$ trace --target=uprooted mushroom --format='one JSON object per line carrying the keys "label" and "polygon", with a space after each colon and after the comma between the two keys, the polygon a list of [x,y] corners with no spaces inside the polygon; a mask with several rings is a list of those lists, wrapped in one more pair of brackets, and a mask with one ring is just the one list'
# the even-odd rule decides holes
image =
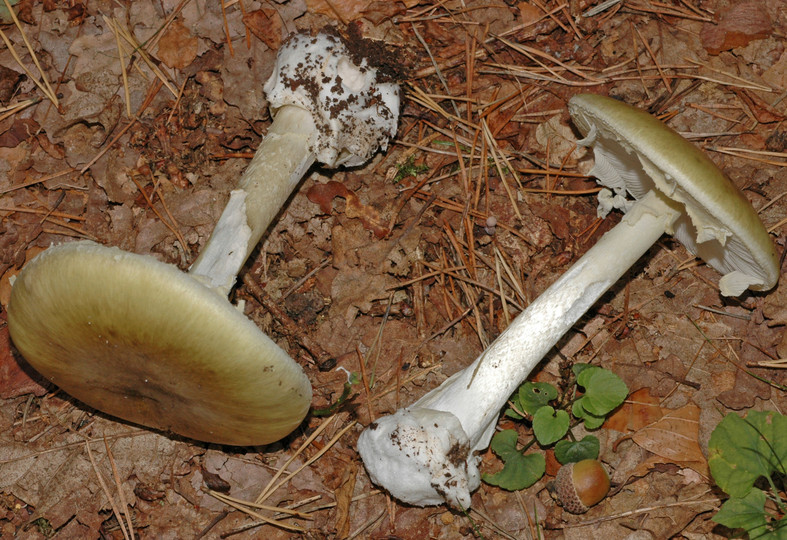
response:
{"label": "uprooted mushroom", "polygon": [[273,74],[264,86],[274,120],[227,205],[200,257],[186,274],[154,259],[89,242],[72,242],[47,249],[22,269],[13,286],[9,309],[9,330],[15,345],[33,367],[72,396],[97,409],[126,420],[208,442],[238,445],[271,443],[292,431],[305,417],[311,403],[311,386],[301,367],[226,299],[239,270],[295,187],[316,160],[330,167],[362,165],[395,134],[399,109],[399,88],[364,59],[352,53],[338,34],[321,32],[317,35],[295,34],[281,46]]}
{"label": "uprooted mushroom", "polygon": [[501,409],[508,398],[563,335],[664,233],[669,233],[722,274],[719,284],[722,295],[740,295],[747,289],[764,292],[775,285],[780,271],[774,245],[751,205],[705,154],[658,120],[644,112],[610,98],[585,94],[570,99],[569,108],[573,121],[585,137],[578,143],[593,148],[596,162],[591,173],[604,186],[599,197],[599,214],[604,217],[613,207],[626,212],[620,223],[608,232],[561,277],[528,306],[470,366],[452,376],[411,405],[373,422],[361,435],[358,448],[371,479],[401,501],[421,506],[445,503],[464,510],[471,505],[470,493],[480,485],[480,454],[489,444]]}

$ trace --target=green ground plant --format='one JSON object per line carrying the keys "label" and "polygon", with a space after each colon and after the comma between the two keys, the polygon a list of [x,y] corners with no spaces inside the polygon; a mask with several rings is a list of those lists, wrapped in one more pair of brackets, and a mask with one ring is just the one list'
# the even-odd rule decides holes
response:
{"label": "green ground plant", "polygon": [[784,495],[787,488],[787,417],[774,411],[749,411],[745,418],[733,413],[727,415],[714,429],[709,442],[709,467],[715,482],[730,497],[712,519],[716,522],[731,529],[745,531],[751,540],[787,540],[787,500]]}
{"label": "green ground plant", "polygon": [[568,399],[560,399],[558,388],[548,383],[530,382],[523,383],[511,399],[512,407],[505,411],[506,416],[519,420],[527,420],[531,422],[534,437],[522,447],[518,447],[518,431],[511,429],[503,430],[495,434],[490,447],[504,462],[504,468],[495,474],[483,474],[483,481],[511,491],[524,489],[533,485],[544,475],[546,462],[543,452],[526,452],[537,442],[542,450],[554,446],[555,457],[562,464],[598,458],[600,447],[598,438],[589,434],[577,441],[571,429],[582,422],[587,430],[598,429],[609,414],[623,402],[628,394],[628,389],[623,380],[611,371],[587,364],[576,364],[571,368],[576,381],[566,392]]}

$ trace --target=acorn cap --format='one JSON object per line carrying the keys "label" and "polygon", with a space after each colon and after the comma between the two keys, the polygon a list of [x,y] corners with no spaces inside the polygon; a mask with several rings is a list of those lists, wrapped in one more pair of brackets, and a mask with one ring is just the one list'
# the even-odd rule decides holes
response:
{"label": "acorn cap", "polygon": [[47,249],[25,266],[14,283],[8,310],[10,334],[16,347],[34,368],[70,395],[92,407],[125,420],[207,442],[235,445],[257,445],[273,442],[290,433],[304,418],[311,403],[311,387],[306,375],[292,359],[225,298],[172,266],[147,257],[81,240]]}
{"label": "acorn cap", "polygon": [[594,148],[595,164],[590,174],[612,191],[600,194],[599,214],[604,215],[613,208],[627,209],[634,199],[639,199],[652,190],[656,190],[678,205],[683,214],[674,225],[673,235],[690,251],[721,273],[720,290],[725,296],[737,296],[749,288],[753,290],[768,290],[776,284],[779,276],[778,258],[774,244],[750,203],[708,157],[694,145],[653,116],[626,103],[601,95],[581,94],[570,98],[569,109],[573,122],[586,137],[578,143]]}

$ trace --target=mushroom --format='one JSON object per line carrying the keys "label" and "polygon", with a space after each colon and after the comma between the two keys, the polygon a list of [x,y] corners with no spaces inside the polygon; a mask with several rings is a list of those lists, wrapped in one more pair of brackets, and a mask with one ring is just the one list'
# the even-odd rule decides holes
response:
{"label": "mushroom", "polygon": [[204,249],[187,274],[152,258],[82,241],[49,248],[25,266],[14,283],[9,306],[9,330],[15,344],[29,364],[70,395],[96,409],[129,421],[202,441],[234,445],[266,444],[285,436],[303,420],[311,403],[311,386],[301,367],[226,299],[238,272],[284,203],[316,159],[328,166],[363,164],[395,134],[399,107],[399,86],[382,80],[378,70],[352,52],[338,34],[323,32],[314,37],[296,33],[280,47],[274,72],[264,87],[275,119],[231,197]]}
{"label": "mushroom", "polygon": [[489,444],[501,409],[508,398],[563,335],[665,232],[670,233],[723,275],[719,283],[722,295],[739,295],[747,288],[760,292],[772,288],[778,279],[779,265],[772,241],[747,200],[703,153],[653,116],[613,99],[595,95],[577,95],[568,102],[573,121],[585,137],[578,144],[594,149],[595,163],[592,173],[604,187],[598,198],[601,217],[615,207],[626,212],[620,223],[607,233],[563,275],[526,308],[472,364],[452,376],[411,405],[374,421],[361,435],[357,446],[371,479],[401,501],[420,506],[448,503],[464,510],[471,505],[470,493],[480,485],[480,454]]}

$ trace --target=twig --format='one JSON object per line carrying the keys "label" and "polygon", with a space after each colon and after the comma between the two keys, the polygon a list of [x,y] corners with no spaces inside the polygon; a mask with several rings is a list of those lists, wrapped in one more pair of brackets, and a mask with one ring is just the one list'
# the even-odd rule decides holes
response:
{"label": "twig", "polygon": [[[155,207],[152,200],[144,190],[140,183],[135,179],[134,174],[130,174],[129,177],[136,186],[150,208],[159,219],[177,238],[183,248],[184,252],[189,253],[189,249],[180,231],[176,228],[176,224],[170,223],[169,220],[165,219]],[[160,195],[159,198],[161,200]]]}
{"label": "twig", "polygon": [[324,420],[301,445],[274,475],[255,500],[255,504],[260,504],[270,496],[275,490],[274,484],[278,479],[286,470],[289,466],[327,427],[332,421],[336,419],[336,415]]}
{"label": "twig", "polygon": [[787,167],[787,160],[783,161],[767,159],[758,157],[756,156],[780,157],[787,158],[787,153],[783,152],[773,152],[731,147],[707,147],[707,150],[729,155],[743,159],[745,159],[779,167]]}
{"label": "twig", "polygon": [[[435,72],[447,94],[450,94],[449,88],[448,84],[443,75],[435,58],[432,53],[431,49],[418,31],[418,30],[415,24],[411,24],[411,28],[414,34],[428,54],[435,70]],[[456,104],[453,100],[451,101],[456,117],[460,117],[461,116]]]}
{"label": "twig", "polygon": [[131,540],[134,540],[134,530],[132,520],[129,512],[129,508],[122,488],[122,484],[119,475],[114,458],[106,438],[104,438],[104,444],[111,467],[118,492],[118,496],[120,500],[120,504],[122,505],[128,528],[129,535]]}
{"label": "twig", "polygon": [[587,81],[593,83],[598,84],[602,82],[594,77],[588,75],[578,68],[567,64],[548,54],[538,49],[519,43],[513,42],[498,35],[497,39],[511,48],[523,54],[560,79],[567,81],[558,75],[555,70],[540,62],[537,58],[542,58]]}
{"label": "twig", "polygon": [[318,272],[328,266],[332,262],[332,258],[330,257],[323,261],[317,266],[296,282],[286,290],[282,294],[279,300],[282,301],[291,295],[295,291],[297,290],[304,284],[313,276]]}
{"label": "twig", "polygon": [[42,68],[34,51],[21,25],[9,0],[3,0],[9,13],[21,36],[29,53],[41,76],[40,82],[24,65],[10,42],[3,31],[0,28],[0,36],[8,48],[10,52],[18,64],[56,107],[59,108],[59,103],[57,97],[48,80],[45,72]]}
{"label": "twig", "polygon": [[[270,487],[267,495],[263,499],[267,498],[271,494],[281,487],[301,471],[312,465],[316,461],[322,457],[325,453],[337,443],[340,438],[344,436],[350,429],[354,427],[357,422],[356,421],[352,421],[341,430],[313,456],[304,462],[303,464],[273,487]],[[257,502],[262,502],[259,498]]]}
{"label": "twig", "polygon": [[678,17],[705,22],[713,22],[712,18],[680,10],[672,6],[666,6],[663,4],[653,3],[654,7],[656,5],[661,6],[657,9],[627,1],[624,5],[626,9],[633,11],[640,11],[660,15]]}
{"label": "twig", "polygon": [[593,17],[603,12],[620,3],[622,0],[607,0],[585,11],[582,15],[583,17],[588,18]]}
{"label": "twig", "polygon": [[369,383],[369,379],[367,375],[365,358],[363,356],[358,346],[356,344],[356,351],[358,358],[360,374],[361,372],[362,383],[366,399],[367,408],[370,422],[373,422],[376,418],[373,411],[370,398],[371,388]]}
{"label": "twig", "polygon": [[5,107],[0,107],[0,121],[4,120],[30,106],[37,104],[41,102],[41,98],[37,97],[12,104]]}
{"label": "twig", "polygon": [[131,118],[132,116],[130,92],[126,67],[124,61],[124,52],[121,43],[121,39],[118,31],[115,26],[109,25],[115,37],[117,50],[118,50],[118,58],[120,66],[123,85],[127,117]]}
{"label": "twig", "polygon": [[205,492],[214,497],[223,501],[230,501],[250,507],[258,509],[282,514],[293,517],[309,520],[313,520],[315,518],[309,513],[296,510],[291,508],[274,506],[260,504],[232,497],[226,494],[207,489]]}
{"label": "twig", "polygon": [[519,210],[516,199],[508,184],[505,179],[506,177],[501,160],[505,162],[505,167],[508,169],[515,180],[517,187],[522,188],[521,182],[518,176],[508,160],[500,152],[496,141],[489,130],[487,121],[484,117],[481,121],[484,137],[485,137],[501,181],[506,191],[512,205],[512,207],[518,219],[522,220],[522,216]]}
{"label": "twig", "polygon": [[109,490],[94,458],[88,441],[85,441],[84,444],[90,461],[98,479],[99,483],[111,506],[113,512],[123,535],[124,539],[130,540],[129,534],[125,527],[123,520],[123,517],[118,508],[116,503]]}
{"label": "twig", "polygon": [[213,491],[209,491],[208,493],[215,498],[228,505],[262,521],[270,525],[282,528],[286,530],[297,532],[306,532],[306,530],[302,527],[270,518],[246,506],[245,502],[238,502],[234,499],[224,496],[220,493]]}
{"label": "twig", "polygon": [[709,499],[694,501],[680,501],[672,503],[641,508],[609,516],[605,516],[595,519],[582,522],[570,523],[566,523],[562,524],[562,528],[569,528],[584,527],[637,515],[663,509],[670,508],[692,504],[712,504],[716,505],[721,501],[717,498]]}
{"label": "twig", "polygon": [[203,538],[219,523],[229,515],[230,511],[225,509],[213,518],[194,538],[194,540],[199,540]]}
{"label": "twig", "polygon": [[655,54],[646,40],[636,25],[634,25],[635,32],[639,37],[657,69],[662,80],[668,92],[672,93],[672,88],[666,75],[659,64]]}
{"label": "twig", "polygon": [[235,56],[234,55],[234,51],[228,23],[226,15],[226,8],[224,0],[220,0],[223,23],[228,50],[231,57]]}
{"label": "twig", "polygon": [[[88,238],[92,240],[97,240],[95,236],[75,226],[63,221],[56,219],[52,217],[47,217],[43,220],[50,223],[64,228],[74,232],[81,237]],[[61,234],[59,233],[56,232],[56,234]]]}
{"label": "twig", "polygon": [[[741,88],[747,88],[767,92],[772,92],[775,90],[768,86],[757,84],[748,79],[743,78],[724,71],[722,71],[707,64],[691,58],[684,58],[684,60],[697,66],[700,66],[708,70],[730,78],[741,83]],[[734,86],[730,83],[722,81],[717,81],[713,79],[700,77],[698,75],[697,78]]]}
{"label": "twig", "polygon": [[[186,255],[187,259],[191,259],[191,251],[180,231],[179,224],[170,211],[164,198],[159,189],[159,183],[155,179],[151,178],[153,187],[153,194],[157,196],[172,226],[173,231],[181,245]],[[152,171],[151,176],[152,178]]]}
{"label": "twig", "polygon": [[115,18],[104,17],[105,22],[115,31],[132,47],[133,51],[138,52],[142,60],[167,89],[171,92],[174,97],[178,95],[177,88],[170,82],[170,78],[153,61],[143,47],[139,44],[131,33],[125,28],[119,24]]}
{"label": "twig", "polygon": [[85,221],[86,217],[55,211],[51,211],[42,209],[38,209],[19,207],[10,207],[0,206],[0,211],[13,213],[17,212],[21,213],[44,214],[48,216],[58,217],[75,221]]}
{"label": "twig", "polygon": [[740,319],[745,320],[751,320],[751,317],[748,315],[746,315],[731,313],[721,310],[698,304],[695,304],[694,307],[703,310],[713,313]]}
{"label": "twig", "polygon": [[787,369],[787,358],[781,358],[783,359],[754,362],[747,363],[747,367],[758,367],[772,369]]}

